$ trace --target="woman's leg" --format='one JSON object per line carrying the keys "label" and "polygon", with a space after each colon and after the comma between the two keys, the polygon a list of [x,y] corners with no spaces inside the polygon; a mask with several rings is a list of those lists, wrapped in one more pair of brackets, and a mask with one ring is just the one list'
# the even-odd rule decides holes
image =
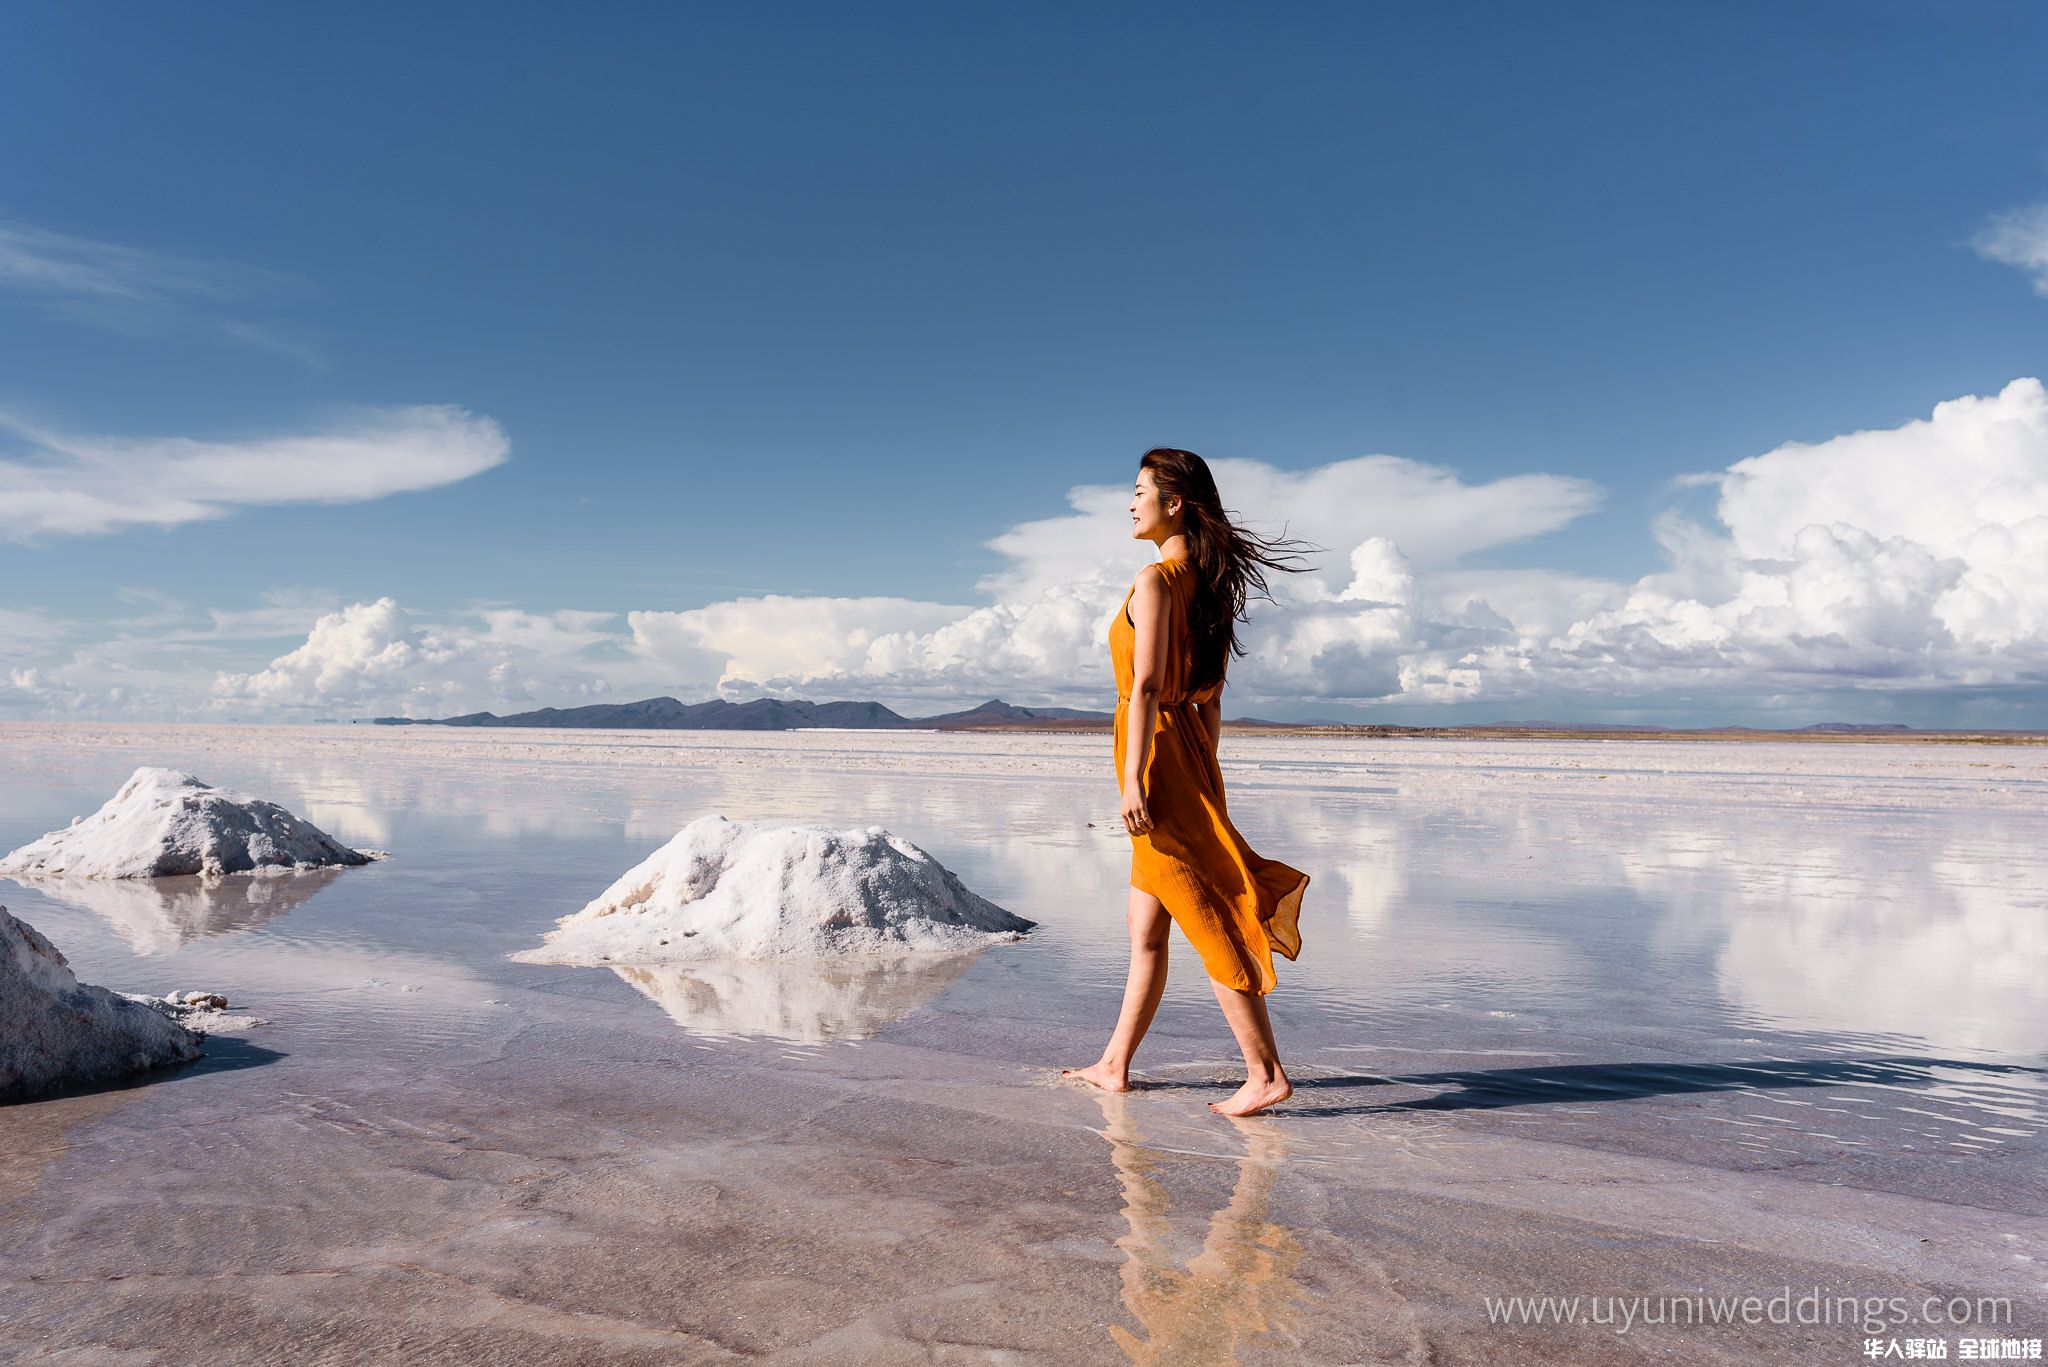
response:
{"label": "woman's leg", "polygon": [[1126,988],[1118,1020],[1100,1061],[1088,1067],[1063,1070],[1063,1076],[1077,1078],[1110,1092],[1129,1091],[1128,1074],[1130,1063],[1156,1012],[1166,980],[1170,919],[1159,899],[1132,886],[1127,907],[1131,952]]}
{"label": "woman's leg", "polygon": [[1265,999],[1256,993],[1234,989],[1212,980],[1212,986],[1245,1060],[1248,1075],[1245,1084],[1226,1101],[1210,1103],[1210,1108],[1231,1117],[1249,1115],[1288,1098],[1293,1090],[1280,1062]]}

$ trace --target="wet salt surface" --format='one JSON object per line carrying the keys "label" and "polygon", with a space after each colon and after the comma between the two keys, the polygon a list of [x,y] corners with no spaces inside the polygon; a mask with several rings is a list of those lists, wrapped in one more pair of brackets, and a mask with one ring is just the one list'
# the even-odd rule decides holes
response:
{"label": "wet salt surface", "polygon": [[[1182,942],[1133,1095],[1099,1098],[1047,1076],[1098,1052],[1122,987],[1127,856],[1105,738],[844,733],[578,733],[0,726],[0,850],[92,811],[138,763],[165,764],[284,803],[348,844],[392,850],[391,861],[268,887],[0,885],[0,901],[51,937],[86,980],[129,991],[217,990],[269,1022],[148,1086],[0,1110],[0,1347],[26,1360],[88,1350],[164,1362],[400,1355],[414,1361],[1379,1361],[1813,1360],[1858,1357],[1865,1325],[1490,1325],[1485,1296],[1754,1294],[2011,1296],[2009,1323],[1866,1326],[1891,1337],[2048,1332],[2048,1167],[2043,1162],[2048,752],[2022,747],[1646,742],[1477,744],[1226,737],[1232,816],[1257,849],[1310,871],[1302,953],[1271,1002],[1298,1093],[1270,1118],[1232,1124],[1205,1111],[1240,1068],[1196,960]],[[1038,929],[1022,943],[896,975],[701,966],[639,974],[508,962],[693,816],[887,825]]]}

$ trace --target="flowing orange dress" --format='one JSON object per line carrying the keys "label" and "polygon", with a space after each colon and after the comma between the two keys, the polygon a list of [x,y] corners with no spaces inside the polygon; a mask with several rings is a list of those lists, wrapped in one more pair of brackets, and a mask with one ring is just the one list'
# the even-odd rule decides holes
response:
{"label": "flowing orange dress", "polygon": [[[1230,988],[1265,995],[1275,984],[1272,950],[1294,960],[1300,950],[1299,907],[1310,876],[1254,852],[1228,819],[1220,767],[1210,749],[1199,707],[1222,693],[1221,681],[1191,696],[1187,693],[1189,617],[1196,572],[1191,562],[1175,557],[1156,562],[1168,585],[1166,669],[1151,751],[1141,779],[1153,829],[1134,836],[1130,885],[1157,898],[1197,950],[1210,977]],[[1133,686],[1134,628],[1127,595],[1108,636],[1118,692],[1114,723],[1114,764],[1120,792],[1125,769],[1127,709]]]}

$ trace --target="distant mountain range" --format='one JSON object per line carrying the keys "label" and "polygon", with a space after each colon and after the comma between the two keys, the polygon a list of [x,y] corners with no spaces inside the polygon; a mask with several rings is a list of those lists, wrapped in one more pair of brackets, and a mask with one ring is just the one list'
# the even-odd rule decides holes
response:
{"label": "distant mountain range", "polygon": [[596,704],[567,709],[549,708],[506,716],[482,712],[442,719],[376,718],[373,724],[584,729],[733,730],[770,731],[817,728],[862,729],[971,729],[1053,723],[1111,723],[1111,713],[1064,708],[1022,708],[994,699],[969,710],[916,718],[906,717],[877,702],[756,699],[742,704],[719,700],[687,705],[669,696],[619,704]]}
{"label": "distant mountain range", "polygon": [[[441,719],[376,717],[373,724],[562,729],[783,731],[800,729],[1075,730],[1109,729],[1113,720],[1111,712],[1066,708],[1025,708],[995,698],[969,710],[909,718],[877,702],[758,699],[738,704],[719,699],[690,705],[668,696],[627,703],[606,703],[566,709],[550,708],[505,716],[482,712]],[[1229,727],[1373,735],[1542,737],[1578,735],[1744,737],[1906,737],[1960,733],[1920,730],[1902,725],[1825,722],[1781,730],[1733,726],[1689,728],[1585,722],[1503,721],[1490,724],[1423,727],[1319,720],[1286,722],[1232,717]],[[1973,731],[1968,734],[2026,736],[2031,732]]]}

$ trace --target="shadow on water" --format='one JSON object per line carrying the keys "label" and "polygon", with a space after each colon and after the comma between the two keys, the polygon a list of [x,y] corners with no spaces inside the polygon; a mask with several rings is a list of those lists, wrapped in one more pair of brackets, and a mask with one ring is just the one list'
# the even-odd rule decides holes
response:
{"label": "shadow on water", "polygon": [[[1431,1097],[1348,1105],[1289,1104],[1272,1114],[1327,1116],[1410,1111],[1463,1111],[1562,1103],[1580,1103],[1695,1093],[1774,1090],[1865,1085],[1942,1092],[1950,1086],[1932,1071],[1938,1069],[2002,1076],[2048,1076],[2048,1068],[1967,1060],[1904,1056],[1845,1060],[1600,1064],[1295,1078],[1296,1101],[1306,1093],[1391,1085],[1457,1088]],[[1220,1080],[1177,1085],[1234,1090],[1240,1083]]]}
{"label": "shadow on water", "polygon": [[1098,1094],[1106,1125],[1099,1133],[1108,1141],[1121,1190],[1127,1233],[1115,1242],[1126,1256],[1121,1271],[1123,1303],[1139,1323],[1140,1334],[1111,1325],[1110,1336],[1135,1364],[1236,1364],[1239,1346],[1291,1333],[1300,1289],[1293,1275],[1303,1253],[1295,1233],[1269,1219],[1272,1191],[1289,1146],[1284,1128],[1255,1117],[1233,1123],[1245,1145],[1231,1197],[1210,1216],[1199,1251],[1184,1261],[1176,1254],[1170,1195],[1163,1176],[1171,1165],[1188,1160],[1147,1146],[1123,1095]]}
{"label": "shadow on water", "polygon": [[44,1102],[171,1085],[204,1074],[235,1071],[269,1065],[287,1056],[284,1052],[263,1047],[232,1036],[215,1035],[206,1037],[201,1056],[192,1062],[154,1069],[118,1078],[44,1090],[32,1096],[0,1100],[0,1110],[17,1106],[32,1106]]}
{"label": "shadow on water", "polygon": [[236,1037],[216,1035],[206,1038],[203,1053],[199,1059],[174,1071],[170,1079],[176,1081],[211,1073],[235,1071],[265,1066],[288,1056],[285,1052],[264,1047]]}

